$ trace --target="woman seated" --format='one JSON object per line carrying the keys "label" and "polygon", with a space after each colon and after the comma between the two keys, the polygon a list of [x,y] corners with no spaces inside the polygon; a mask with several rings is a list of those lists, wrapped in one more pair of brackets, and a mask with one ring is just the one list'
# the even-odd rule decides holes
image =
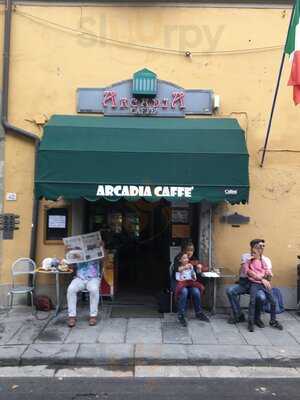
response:
{"label": "woman seated", "polygon": [[[176,283],[176,294],[178,294],[177,300],[178,310],[178,319],[182,326],[188,326],[185,317],[188,301],[188,296],[192,297],[195,313],[197,319],[207,322],[209,322],[208,317],[203,312],[201,302],[201,295],[204,290],[204,285],[201,279],[201,272],[205,269],[199,261],[194,256],[194,245],[189,241],[182,246],[182,251],[174,258],[174,271]],[[193,279],[186,279],[187,282],[182,282],[185,281],[180,279],[184,275]],[[176,280],[176,272],[177,276],[180,280]],[[183,260],[186,266],[182,265]]]}

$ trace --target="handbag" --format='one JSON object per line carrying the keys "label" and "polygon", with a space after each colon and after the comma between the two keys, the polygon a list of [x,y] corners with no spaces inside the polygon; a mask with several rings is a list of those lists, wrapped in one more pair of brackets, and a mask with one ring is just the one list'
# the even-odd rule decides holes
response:
{"label": "handbag", "polygon": [[[272,288],[272,294],[275,300],[276,304],[276,314],[279,314],[285,311],[282,293],[281,292],[279,288]],[[267,300],[264,306],[264,311],[268,313],[272,312],[271,311],[270,303]]]}
{"label": "handbag", "polygon": [[54,308],[51,300],[48,296],[44,295],[37,295],[35,298],[35,305],[37,310],[40,311],[50,311]]}

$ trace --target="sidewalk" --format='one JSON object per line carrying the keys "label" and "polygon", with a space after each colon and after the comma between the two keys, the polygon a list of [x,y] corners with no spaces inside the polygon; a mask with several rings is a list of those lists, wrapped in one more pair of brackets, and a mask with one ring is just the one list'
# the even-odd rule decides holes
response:
{"label": "sidewalk", "polygon": [[[66,312],[61,312],[56,318],[52,313],[47,320],[40,321],[30,314],[30,307],[19,307],[12,310],[8,318],[2,310],[0,314],[0,366],[21,365],[94,366],[190,365],[263,366],[300,367],[300,317],[294,312],[286,312],[278,316],[284,327],[284,331],[277,331],[268,326],[263,329],[256,328],[255,333],[248,333],[246,324],[228,325],[226,314],[218,314],[212,317],[210,323],[198,321],[191,315],[187,328],[180,327],[176,319],[176,315],[166,314],[160,318],[110,318],[110,306],[105,305],[101,314],[101,318],[96,327],[89,327],[87,308],[80,309],[77,326],[71,330],[66,323]],[[267,326],[269,316],[265,314],[264,319]],[[39,313],[39,317],[44,317],[47,313]]]}

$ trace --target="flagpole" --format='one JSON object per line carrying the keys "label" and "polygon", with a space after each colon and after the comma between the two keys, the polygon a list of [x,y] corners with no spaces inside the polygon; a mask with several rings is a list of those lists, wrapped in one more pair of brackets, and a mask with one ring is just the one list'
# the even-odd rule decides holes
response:
{"label": "flagpole", "polygon": [[[264,144],[262,157],[260,165],[261,169],[263,166],[266,152],[270,133],[272,124],[274,111],[278,94],[280,82],[285,59],[285,46],[284,49],[281,61],[278,77],[274,96],[271,111],[267,129],[267,131]],[[294,0],[293,8],[292,11],[289,24],[288,32],[289,33],[293,18],[297,1],[298,0]],[[288,34],[287,35],[285,44],[286,46],[288,35]]]}

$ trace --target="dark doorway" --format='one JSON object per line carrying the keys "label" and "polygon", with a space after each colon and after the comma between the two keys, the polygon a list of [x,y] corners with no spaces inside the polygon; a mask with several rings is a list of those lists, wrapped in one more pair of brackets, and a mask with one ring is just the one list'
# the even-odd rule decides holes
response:
{"label": "dark doorway", "polygon": [[148,294],[152,296],[168,285],[170,230],[170,204],[163,200],[153,203],[142,200],[131,202],[123,200],[115,201],[100,200],[96,202],[86,202],[86,231],[100,230],[107,249],[116,253],[117,282],[117,298],[123,294],[131,298],[137,299],[140,295],[144,296]]}

